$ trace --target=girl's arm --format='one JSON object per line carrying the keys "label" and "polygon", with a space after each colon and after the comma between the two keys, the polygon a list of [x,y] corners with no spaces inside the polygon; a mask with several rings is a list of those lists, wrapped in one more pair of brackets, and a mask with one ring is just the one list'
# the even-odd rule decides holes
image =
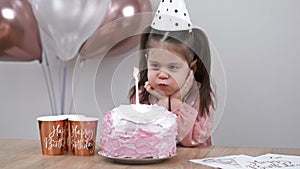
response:
{"label": "girl's arm", "polygon": [[[199,117],[198,115],[199,101],[200,103],[198,91],[200,86],[196,82],[194,86],[193,84],[193,89],[189,92],[188,97],[185,99],[183,104],[180,100],[180,105],[176,108],[171,111],[177,115],[178,131],[177,140],[181,145],[190,147],[195,146],[206,146],[211,145],[210,139],[210,135],[213,125],[213,112],[211,107],[210,109],[209,116]],[[134,104],[136,101],[134,95],[131,99],[131,103]],[[141,103],[144,104],[149,104],[149,101]]]}
{"label": "girl's arm", "polygon": [[200,100],[199,90],[201,87],[201,83],[194,83],[191,89],[182,101],[182,104],[178,106],[171,111],[177,115],[178,131],[177,141],[182,145],[191,147],[192,146],[206,146],[211,145],[210,136],[213,125],[213,109],[211,105],[208,112],[209,116],[200,117],[198,110],[199,110]]}
{"label": "girl's arm", "polygon": [[173,111],[177,116],[178,130],[177,141],[183,146],[191,147],[196,146],[210,146],[211,144],[210,136],[213,125],[213,112],[211,107],[210,109],[209,116],[204,115],[206,116],[200,117],[198,115],[198,111],[190,105],[183,103],[179,108],[174,111]]}

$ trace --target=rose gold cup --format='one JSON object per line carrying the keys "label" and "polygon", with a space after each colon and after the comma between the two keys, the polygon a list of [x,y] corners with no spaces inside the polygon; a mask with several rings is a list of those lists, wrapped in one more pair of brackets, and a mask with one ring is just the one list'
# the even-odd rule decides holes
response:
{"label": "rose gold cup", "polygon": [[74,118],[72,119],[78,119],[80,117],[85,117],[85,115],[69,114],[67,115],[60,115],[58,116],[67,118],[66,123],[66,132],[64,142],[64,147],[63,149],[67,151],[70,150],[71,150],[71,138],[70,121],[68,119]]}
{"label": "rose gold cup", "polygon": [[88,117],[81,117],[77,118],[71,118],[69,119],[70,123],[71,133],[71,146],[74,151],[73,150],[74,155],[79,156],[89,156],[94,155],[95,151],[96,141],[96,137],[98,121],[98,118]]}
{"label": "rose gold cup", "polygon": [[37,118],[38,123],[39,127],[40,136],[42,152],[43,155],[59,155],[63,154],[63,149],[65,140],[66,128],[66,124],[67,118],[63,117],[55,116],[43,116]]}

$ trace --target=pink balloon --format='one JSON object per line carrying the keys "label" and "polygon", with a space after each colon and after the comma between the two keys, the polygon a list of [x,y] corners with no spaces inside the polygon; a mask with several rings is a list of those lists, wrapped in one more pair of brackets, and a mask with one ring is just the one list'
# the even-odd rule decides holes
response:
{"label": "pink balloon", "polygon": [[107,54],[106,56],[111,56],[118,55],[127,51],[138,45],[139,41],[139,36],[135,36],[124,39],[119,38],[125,36],[128,30],[133,30],[138,28],[141,21],[136,21],[135,18],[129,17],[138,13],[148,12],[152,12],[151,3],[147,0],[112,0],[107,13],[105,19],[103,23],[100,27],[85,43],[82,48],[84,51],[84,58],[88,58],[93,57],[104,52],[108,46],[109,42],[119,41]]}
{"label": "pink balloon", "polygon": [[42,47],[37,22],[34,16],[31,6],[27,0],[1,0],[0,3],[0,61],[30,61],[37,60],[42,61]]}

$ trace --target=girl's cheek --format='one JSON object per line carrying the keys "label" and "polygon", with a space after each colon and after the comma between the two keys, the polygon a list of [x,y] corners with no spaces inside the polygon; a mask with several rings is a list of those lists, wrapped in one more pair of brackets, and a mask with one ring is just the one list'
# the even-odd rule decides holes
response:
{"label": "girl's cheek", "polygon": [[173,83],[177,85],[175,86],[181,88],[185,82],[185,79],[187,78],[183,77],[177,77],[173,78],[174,83],[173,81]]}
{"label": "girl's cheek", "polygon": [[151,70],[148,70],[147,76],[149,81],[150,79],[150,77],[151,79],[153,75],[151,74],[153,74]]}
{"label": "girl's cheek", "polygon": [[148,75],[148,80],[150,85],[153,86],[155,79],[154,77],[150,75],[149,77]]}
{"label": "girl's cheek", "polygon": [[148,73],[148,80],[152,79],[156,79],[154,78],[158,76],[157,75],[156,71],[149,70]]}

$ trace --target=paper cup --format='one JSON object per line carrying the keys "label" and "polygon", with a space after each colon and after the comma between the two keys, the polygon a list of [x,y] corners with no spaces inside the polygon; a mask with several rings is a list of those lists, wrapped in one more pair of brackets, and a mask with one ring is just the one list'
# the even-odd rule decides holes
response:
{"label": "paper cup", "polygon": [[98,121],[98,118],[88,117],[80,117],[78,118],[71,118],[69,119],[70,123],[71,135],[71,148],[73,149],[74,155],[79,156],[89,156],[94,155],[95,151],[96,141],[96,137]]}
{"label": "paper cup", "polygon": [[65,115],[57,115],[61,117],[67,118],[66,123],[66,132],[64,142],[65,140],[64,144],[64,148],[63,149],[67,151],[70,150],[71,150],[71,137],[70,130],[71,132],[70,127],[70,121],[67,119],[72,119],[70,118],[76,119],[80,118],[85,117],[85,115],[69,114]]}
{"label": "paper cup", "polygon": [[39,127],[40,137],[42,152],[43,155],[59,155],[63,154],[63,150],[65,141],[67,118],[58,116],[43,116],[37,118],[38,123]]}

